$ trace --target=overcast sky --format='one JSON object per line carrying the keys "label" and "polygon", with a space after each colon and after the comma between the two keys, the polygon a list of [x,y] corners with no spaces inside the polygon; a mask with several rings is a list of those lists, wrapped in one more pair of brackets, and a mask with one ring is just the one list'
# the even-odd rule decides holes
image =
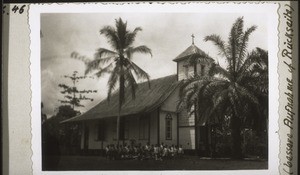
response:
{"label": "overcast sky", "polygon": [[[111,14],[107,13],[87,14],[41,14],[41,28],[43,36],[41,39],[41,63],[42,101],[44,104],[43,112],[49,116],[54,114],[56,109],[60,104],[58,99],[63,99],[58,86],[59,83],[72,83],[61,76],[66,75],[70,75],[76,70],[82,76],[86,66],[80,61],[70,58],[71,52],[75,51],[92,59],[96,49],[101,47],[106,48],[110,48],[105,37],[101,36],[99,31],[103,26],[110,25],[114,26],[116,18],[121,17],[123,20],[128,22],[128,27],[131,31],[136,27],[141,27],[143,30],[137,34],[134,46],[145,45],[152,49],[153,56],[152,58],[148,55],[134,55],[134,62],[151,75],[151,79],[162,77],[176,73],[176,63],[172,61],[179,54],[192,44],[191,34],[195,34],[195,45],[210,55],[210,56],[224,65],[224,61],[218,54],[217,48],[210,42],[203,42],[204,37],[211,34],[217,34],[227,41],[231,26],[239,16],[244,16],[245,29],[253,25],[257,25],[257,30],[250,36],[248,50],[250,51],[256,47],[259,47],[267,50],[268,46],[267,37],[267,18],[262,14],[250,13],[246,14],[228,13],[205,13],[142,13],[138,14],[134,13],[115,13]],[[83,112],[95,105],[107,96],[107,76],[99,79],[81,80],[78,85],[78,88],[85,89],[93,89],[98,90],[98,93],[88,97],[94,98],[94,102],[87,102],[83,103],[86,107],[77,109]]]}

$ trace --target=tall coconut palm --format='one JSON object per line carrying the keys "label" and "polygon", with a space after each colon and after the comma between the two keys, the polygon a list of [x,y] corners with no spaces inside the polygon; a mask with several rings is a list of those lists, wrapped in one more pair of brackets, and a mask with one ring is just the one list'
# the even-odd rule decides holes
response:
{"label": "tall coconut palm", "polygon": [[[117,86],[119,90],[119,114],[117,120],[117,138],[118,144],[120,139],[120,117],[122,106],[125,101],[125,88],[128,87],[130,88],[132,93],[132,97],[135,98],[135,93],[137,86],[137,79],[145,79],[149,82],[150,77],[146,72],[133,62],[132,58],[133,54],[137,53],[150,54],[152,57],[151,49],[144,45],[133,47],[133,43],[138,32],[142,30],[139,26],[132,31],[128,30],[127,26],[127,22],[123,22],[121,18],[115,20],[115,27],[109,26],[105,26],[100,30],[100,34],[103,35],[107,38],[112,50],[104,48],[100,48],[96,51],[94,60],[85,62],[87,66],[86,69],[85,74],[91,73],[96,70],[95,76],[100,77],[106,73],[110,74],[108,82],[108,102]],[[73,57],[78,57],[78,54],[72,53]],[[83,60],[85,60],[82,56]]]}
{"label": "tall coconut palm", "polygon": [[[222,117],[230,116],[230,123],[232,142],[232,158],[242,158],[241,139],[241,127],[249,113],[250,109],[258,110],[260,104],[258,97],[258,89],[261,89],[261,95],[265,92],[262,90],[268,88],[267,77],[262,79],[263,72],[266,69],[262,63],[266,63],[265,58],[261,58],[257,52],[265,52],[258,48],[256,52],[247,53],[247,46],[250,34],[256,29],[256,26],[252,26],[245,31],[243,30],[244,22],[242,16],[236,20],[231,29],[228,42],[226,45],[219,35],[210,35],[205,37],[204,41],[211,41],[219,48],[220,54],[226,60],[227,64],[226,68],[221,67],[219,64],[213,64],[208,74],[204,76],[197,75],[185,81],[180,91],[181,97],[181,103],[189,109],[187,110],[195,109],[199,117],[205,117],[208,122],[214,120],[222,121]],[[196,104],[196,108],[192,107]]]}

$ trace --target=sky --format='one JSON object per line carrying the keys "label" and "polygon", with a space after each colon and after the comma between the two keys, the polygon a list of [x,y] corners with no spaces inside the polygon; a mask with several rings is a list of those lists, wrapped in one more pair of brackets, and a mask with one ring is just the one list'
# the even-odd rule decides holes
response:
{"label": "sky", "polygon": [[[108,25],[115,26],[115,19],[120,17],[127,22],[128,29],[132,30],[136,27],[140,27],[143,29],[137,36],[133,46],[146,45],[152,50],[153,56],[147,55],[137,54],[133,56],[133,61],[150,75],[151,79],[162,77],[176,73],[176,63],[172,60],[192,44],[191,34],[195,35],[195,45],[208,54],[223,66],[225,66],[224,58],[219,56],[216,46],[211,42],[206,42],[203,40],[206,35],[217,34],[221,36],[223,40],[227,41],[232,25],[238,17],[244,16],[244,30],[256,24],[257,28],[252,34],[249,39],[248,52],[258,47],[268,50],[268,21],[264,14],[252,13],[160,13],[86,13],[82,14],[68,13],[46,13],[41,15],[41,29],[43,37],[41,37],[41,79],[42,101],[44,104],[43,113],[51,116],[56,113],[57,107],[61,105],[58,99],[62,100],[64,96],[60,93],[61,89],[57,85],[63,83],[71,85],[71,81],[62,77],[65,75],[71,75],[74,71],[78,71],[80,76],[84,74],[85,66],[83,62],[70,57],[71,53],[75,51],[91,59],[92,59],[96,49],[101,47],[110,49],[107,39],[99,33],[101,28]],[[97,94],[89,95],[89,97],[94,98],[93,102],[87,101],[82,103],[86,106],[75,109],[84,112],[100,102],[107,97],[107,83],[108,75],[99,78],[80,80],[78,83],[78,89],[86,89],[97,90]]]}

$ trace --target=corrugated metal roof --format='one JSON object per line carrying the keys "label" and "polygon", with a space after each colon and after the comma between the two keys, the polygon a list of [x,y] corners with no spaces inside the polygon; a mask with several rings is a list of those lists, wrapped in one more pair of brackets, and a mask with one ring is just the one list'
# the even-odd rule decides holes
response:
{"label": "corrugated metal roof", "polygon": [[182,60],[191,56],[198,56],[206,58],[213,60],[213,59],[208,56],[208,54],[207,54],[196,46],[196,45],[193,44],[190,46],[184,51],[176,57],[173,61],[177,62]]}
{"label": "corrugated metal roof", "polygon": [[[130,88],[126,88],[125,93],[126,102],[122,105],[121,116],[123,116],[147,112],[157,109],[178,86],[181,83],[177,81],[177,75],[167,76],[162,78],[156,79],[150,81],[150,89],[148,83],[149,82],[139,83],[136,92],[136,98],[132,100],[132,96]],[[110,101],[104,100],[80,116],[74,117],[63,122],[71,122],[88,120],[104,118],[109,117],[113,117],[118,116],[119,111],[118,110],[119,99],[118,96],[118,92],[111,96]]]}

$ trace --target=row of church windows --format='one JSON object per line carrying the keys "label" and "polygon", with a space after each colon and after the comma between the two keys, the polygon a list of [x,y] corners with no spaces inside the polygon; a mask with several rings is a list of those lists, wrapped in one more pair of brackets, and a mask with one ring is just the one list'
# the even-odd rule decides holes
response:
{"label": "row of church windows", "polygon": [[[149,138],[149,118],[145,118],[145,117],[139,119],[139,139],[142,140],[148,140]],[[96,125],[98,126],[97,138],[98,141],[105,141],[106,139],[107,123],[104,121],[106,120],[102,120]],[[165,121],[165,136],[166,140],[172,140],[172,117],[170,113],[169,112],[166,116]],[[121,122],[120,131],[121,129],[120,135],[120,139],[123,140],[128,140],[129,138],[129,120],[123,120],[125,121]],[[115,140],[117,139],[116,128],[117,127],[113,128],[113,139]],[[116,126],[116,122],[114,122],[114,126]]]}

